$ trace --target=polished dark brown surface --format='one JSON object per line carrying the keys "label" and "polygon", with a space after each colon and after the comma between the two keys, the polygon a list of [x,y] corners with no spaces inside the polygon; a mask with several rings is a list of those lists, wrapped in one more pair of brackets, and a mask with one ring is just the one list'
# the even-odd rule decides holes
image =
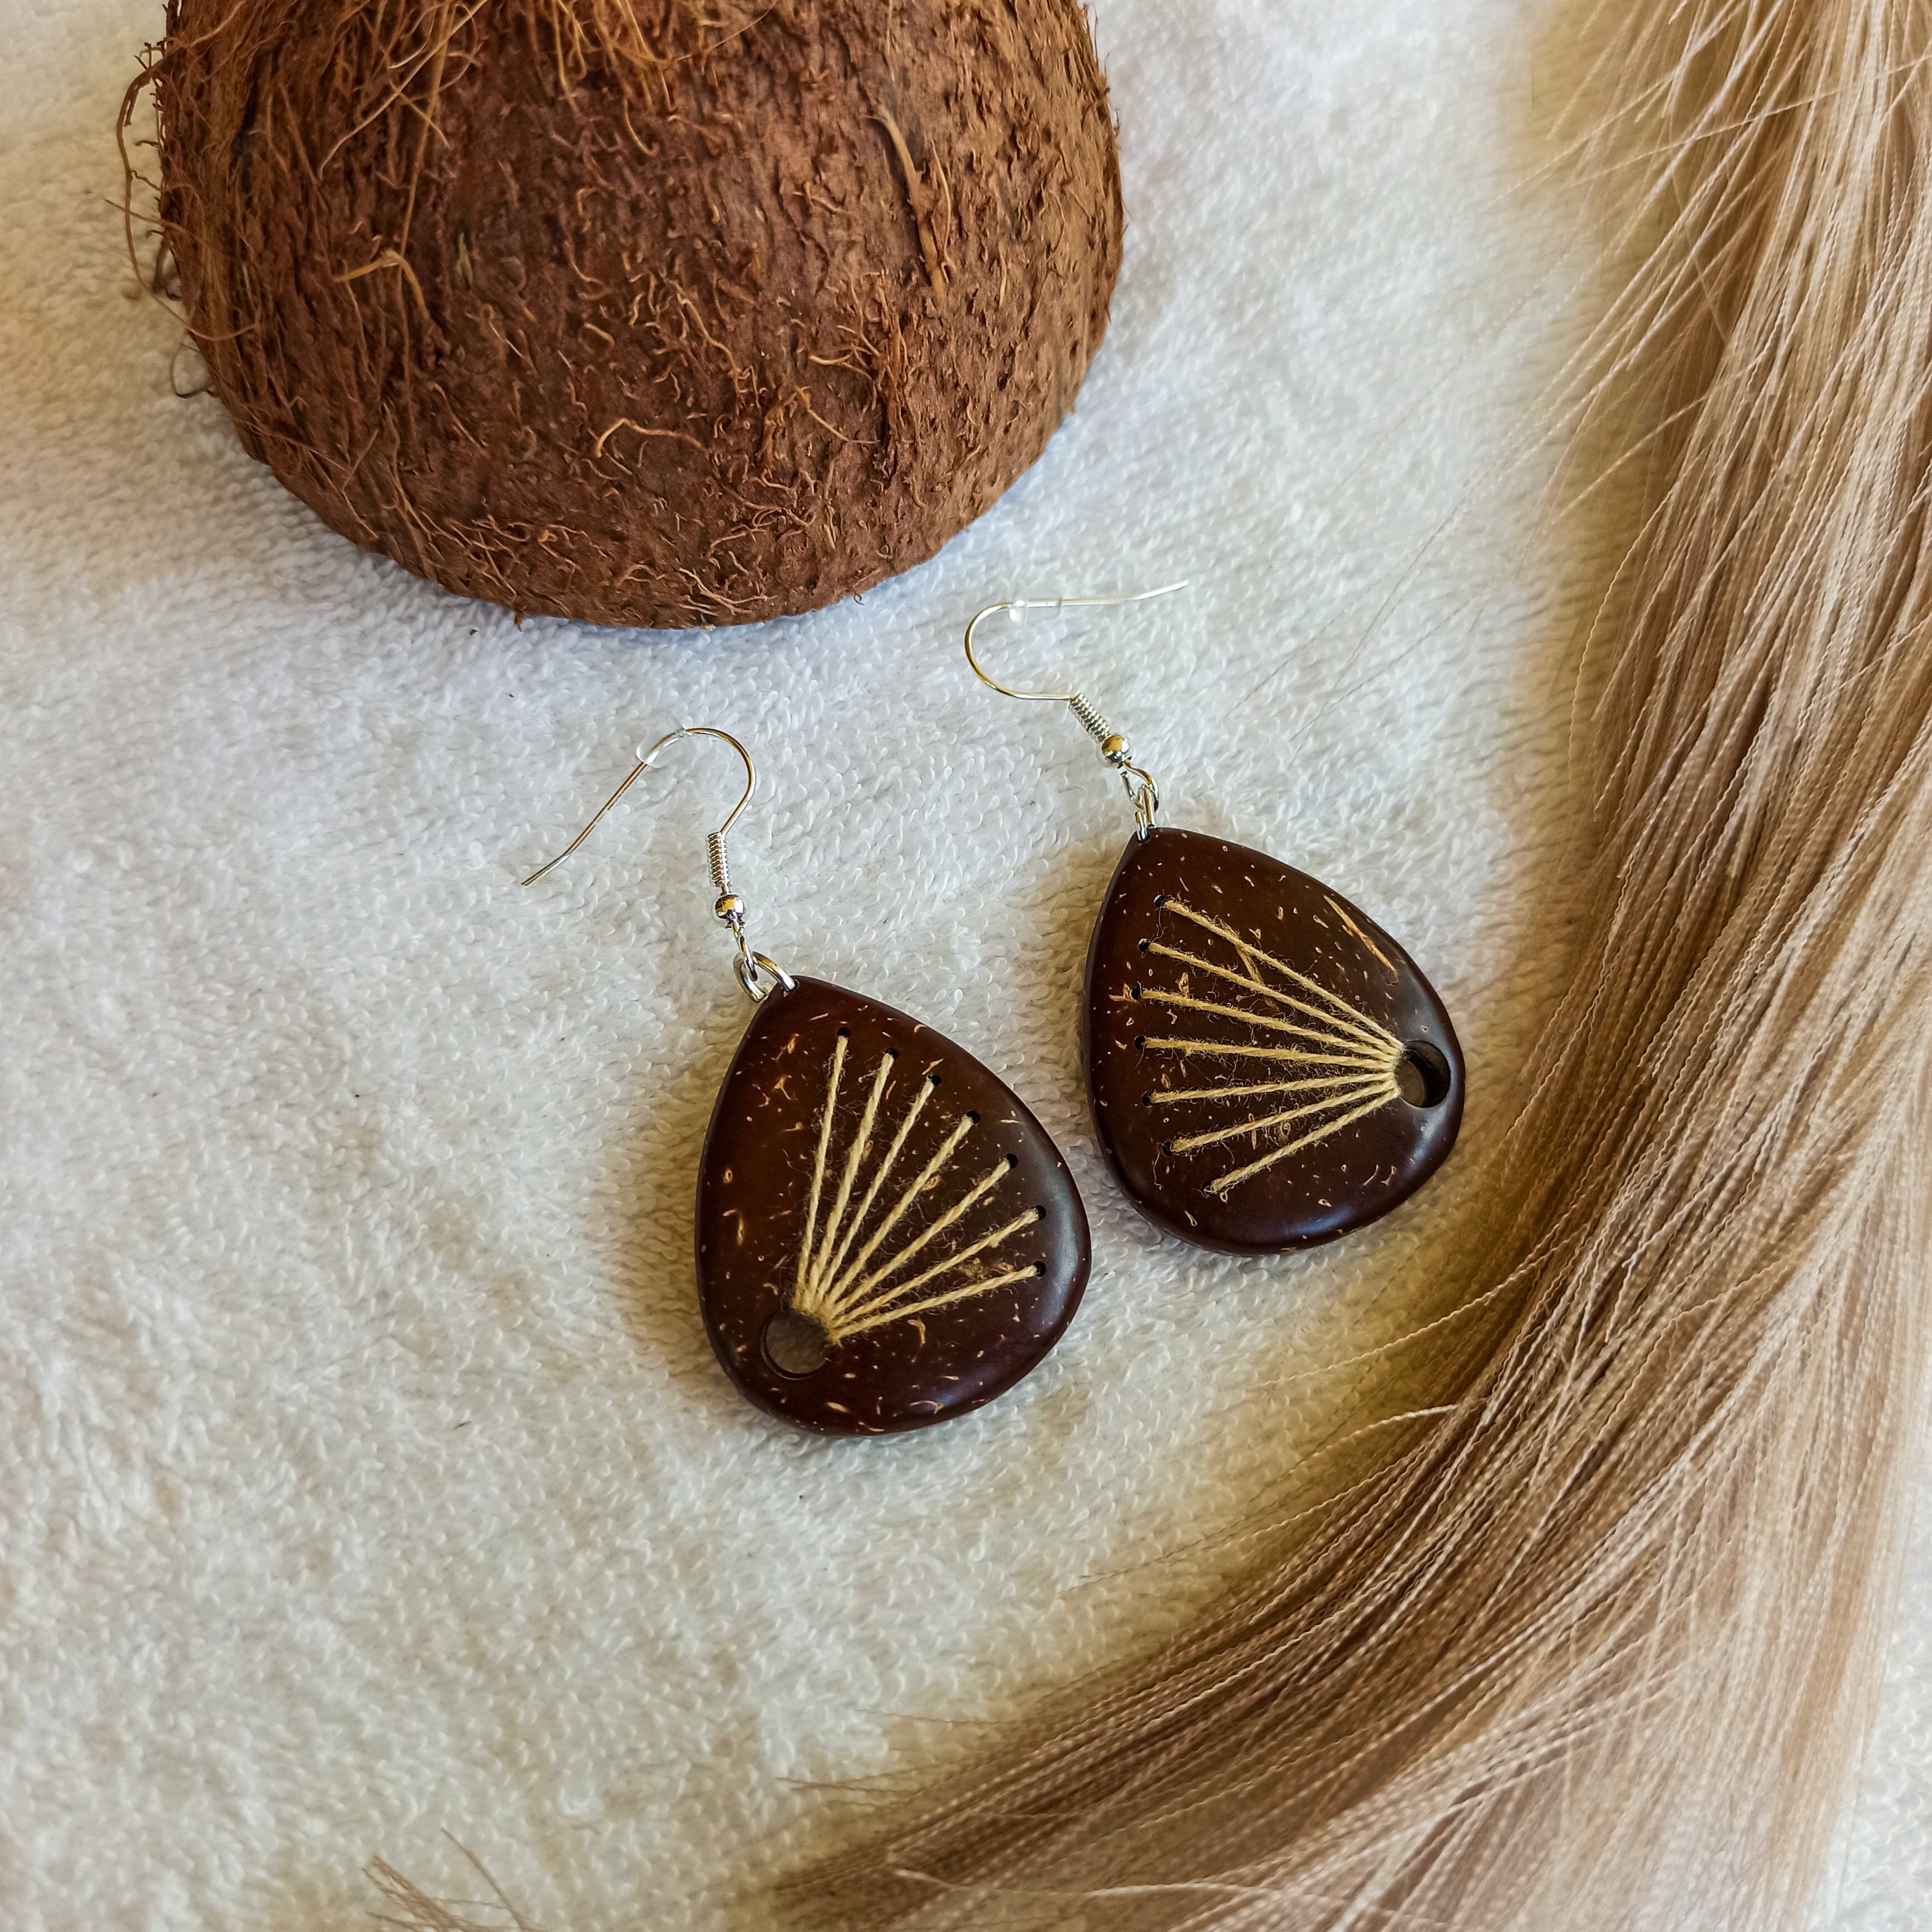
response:
{"label": "polished dark brown surface", "polygon": [[724,1369],[750,1400],[779,1417],[820,1432],[874,1435],[915,1429],[981,1407],[1036,1367],[1064,1332],[1083,1293],[1090,1263],[1086,1217],[1066,1165],[1030,1111],[985,1066],[943,1036],[886,1006],[825,983],[802,979],[761,1004],[736,1053],[715,1106],[700,1171],[697,1218],[697,1264],[706,1330]]}
{"label": "polished dark brown surface", "polygon": [[1463,1060],[1446,1010],[1409,956],[1364,914],[1314,879],[1265,855],[1201,834],[1161,827],[1128,844],[1094,931],[1088,964],[1082,1040],[1096,1126],[1106,1156],[1127,1193],[1156,1224],[1195,1244],[1238,1253],[1268,1253],[1325,1242],[1366,1225],[1401,1204],[1435,1172],[1455,1143],[1465,1100]]}

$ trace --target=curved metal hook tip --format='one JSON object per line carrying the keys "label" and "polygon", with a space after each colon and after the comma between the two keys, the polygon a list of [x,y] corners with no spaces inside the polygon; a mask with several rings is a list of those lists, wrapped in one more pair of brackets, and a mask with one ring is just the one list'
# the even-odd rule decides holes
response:
{"label": "curved metal hook tip", "polygon": [[1055,609],[1077,606],[1119,606],[1149,601],[1189,587],[1187,580],[1136,593],[1005,600],[985,607],[970,620],[965,632],[964,647],[968,664],[981,682],[999,694],[1022,700],[1072,702],[1079,694],[1074,692],[1031,692],[1018,690],[1001,683],[986,673],[976,652],[976,634],[980,622],[998,613],[1032,609]]}
{"label": "curved metal hook tip", "polygon": [[722,740],[736,752],[745,766],[746,782],[742,793],[714,837],[721,842],[751,800],[757,786],[757,770],[751,755],[738,739],[718,727],[682,726],[666,734],[640,755],[636,765],[567,848],[520,882],[528,886],[577,851],[638,778],[653,764],[659,755],[669,745],[683,739],[705,736]]}

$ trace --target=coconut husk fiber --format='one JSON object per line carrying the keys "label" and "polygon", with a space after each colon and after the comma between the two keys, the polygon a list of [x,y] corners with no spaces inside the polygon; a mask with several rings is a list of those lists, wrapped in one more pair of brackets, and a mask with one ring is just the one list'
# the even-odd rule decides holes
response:
{"label": "coconut husk fiber", "polygon": [[666,626],[749,622],[822,606],[922,560],[990,506],[1037,457],[1073,400],[1104,331],[1120,255],[1123,208],[1107,89],[1077,0],[169,0],[166,34],[128,99],[152,85],[158,121],[159,225],[177,261],[188,323],[245,446],[333,530],[463,595],[596,622]]}

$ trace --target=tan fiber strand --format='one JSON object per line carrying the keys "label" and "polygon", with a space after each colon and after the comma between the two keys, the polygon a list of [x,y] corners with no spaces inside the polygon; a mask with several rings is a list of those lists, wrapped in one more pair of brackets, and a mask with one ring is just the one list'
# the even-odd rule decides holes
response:
{"label": "tan fiber strand", "polygon": [[866,1192],[840,1240],[821,1270],[825,1276],[837,1278],[852,1243],[865,1225],[878,1195],[892,1171],[931,1095],[937,1090],[938,1082],[929,1076],[919,1084],[907,1112],[893,1139],[878,1166]]}
{"label": "tan fiber strand", "polygon": [[[1230,1126],[1175,1138],[1170,1144],[1173,1152],[1181,1153],[1261,1133],[1367,1099],[1371,1106],[1359,1111],[1370,1111],[1396,1096],[1398,1090],[1392,1081],[1377,1078],[1346,1088],[1322,1100]],[[1295,1148],[1310,1143],[1306,1138],[1293,1143]]]}
{"label": "tan fiber strand", "polygon": [[802,1296],[808,1280],[840,1081],[847,1050],[848,1036],[842,1030],[836,1035],[818,1138],[817,1141],[805,1232],[797,1264],[797,1292]]}
{"label": "tan fiber strand", "polygon": [[1321,1022],[1325,1027],[1338,1034],[1360,1040],[1365,1045],[1384,1047],[1398,1045],[1394,1036],[1358,1014],[1353,1022],[1338,1020],[1331,1012],[1311,1006],[1267,986],[1252,974],[1240,975],[1195,956],[1151,941],[1147,948],[1150,955],[1162,957],[1221,978]]}
{"label": "tan fiber strand", "polygon": [[[838,1189],[812,1272],[823,1276],[850,1202],[855,1178],[871,1142],[878,1116],[880,1100],[892,1070],[893,1056],[888,1054],[881,1058],[868,1094],[862,1116],[842,1172]],[[836,1101],[836,1081],[835,1075],[832,1096],[828,1098],[826,1126],[829,1132],[831,1108]]]}
{"label": "tan fiber strand", "polygon": [[956,1123],[944,1142],[904,1190],[878,1227],[830,1289],[834,1294],[844,1292],[857,1277],[918,1198],[943,1172],[960,1144],[970,1132],[973,1122],[964,1119]]}
{"label": "tan fiber strand", "polygon": [[[1378,1110],[1398,1094],[1393,1084],[1372,1090],[1370,1097],[1349,1111],[1227,1174],[1208,1183],[1210,1191],[1223,1196],[1238,1184],[1264,1172],[1297,1153],[1327,1140],[1356,1120]],[[1304,1109],[1279,1114],[1240,1130],[1258,1133],[1304,1117],[1311,1110]],[[1184,1150],[1184,1143],[1175,1142],[1176,1151]]]}
{"label": "tan fiber strand", "polygon": [[[912,1294],[981,1253],[1001,1244],[1018,1231],[1035,1224],[1041,1217],[1038,1209],[1029,1209],[1000,1228],[926,1268],[920,1274],[901,1285],[863,1300],[856,1299],[850,1313],[854,1318],[868,1316],[885,1304]],[[976,1290],[985,1284],[974,1284]]]}
{"label": "tan fiber strand", "polygon": [[914,1318],[955,1303],[992,1292],[996,1289],[1036,1277],[1040,1271],[1036,1265],[1029,1264],[969,1283],[947,1292],[904,1306],[896,1305],[886,1310],[850,1323],[842,1331],[846,1336],[853,1336],[892,1322]]}
{"label": "tan fiber strand", "polygon": [[1334,1093],[1356,1088],[1364,1076],[1359,1072],[1310,1079],[1273,1082],[1189,1089],[1157,1089],[1149,1096],[1156,1105],[1198,1101],[1322,1091]]}
{"label": "tan fiber strand", "polygon": [[[1149,1035],[1142,1042],[1148,1050],[1172,1051],[1186,1056],[1211,1054],[1225,1058],[1258,1059],[1302,1065],[1348,1066],[1360,1072],[1366,1063],[1360,1055],[1317,1054],[1304,1048],[1290,1046],[1264,1046],[1246,1042],[1229,1042],[1208,1039]],[[1156,1100],[1162,1096],[1156,1090]]]}
{"label": "tan fiber strand", "polygon": [[1030,1209],[1002,1226],[933,1264],[908,1281],[880,1294],[862,1298],[854,1296],[854,1314],[866,1314],[884,1303],[916,1292],[933,1280],[970,1261],[980,1253],[1001,1243],[1016,1232],[1036,1222],[1040,1218],[1037,1209]]}
{"label": "tan fiber strand", "polygon": [[1389,1054],[1352,1047],[1346,1036],[1333,1031],[1319,1030],[1269,1014],[1207,1000],[1180,991],[1144,986],[1138,996],[1144,1000],[1219,1017],[1236,1019],[1270,1031],[1313,1040],[1341,1049],[1348,1049],[1348,1056],[1365,1065],[1379,1066],[1389,1060]]}
{"label": "tan fiber strand", "polygon": [[854,1298],[862,1299],[936,1239],[950,1228],[1009,1174],[1011,1164],[1004,1160],[983,1174],[958,1201],[936,1218],[881,1267],[856,1282],[848,1292]]}
{"label": "tan fiber strand", "polygon": [[1393,1042],[1393,1037],[1331,988],[1281,962],[1220,922],[1197,911],[1178,900],[1169,898],[1162,908],[1194,923],[1228,942],[1250,963],[1250,970],[1257,981],[1260,976],[1253,962],[1268,967],[1334,1009],[1340,1024],[1370,1032],[1376,1038]]}

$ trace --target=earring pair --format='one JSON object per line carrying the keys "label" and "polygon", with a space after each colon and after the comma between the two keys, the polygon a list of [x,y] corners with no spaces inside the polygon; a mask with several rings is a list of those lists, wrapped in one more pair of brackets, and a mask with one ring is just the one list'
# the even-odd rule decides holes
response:
{"label": "earring pair", "polygon": [[[787,972],[749,942],[746,903],[732,887],[725,841],[757,790],[756,766],[738,739],[712,725],[675,730],[651,746],[570,845],[523,882],[530,885],[572,854],[670,745],[702,737],[723,742],[743,763],[743,791],[707,845],[715,917],[733,939],[735,974],[755,1010],[718,1093],[700,1161],[695,1222],[700,1305],[725,1374],[755,1406],[810,1430],[850,1436],[905,1432],[984,1406],[1036,1368],[1071,1322],[1091,1268],[1088,1222],[1060,1152],[1018,1095],[963,1046],[869,996]],[[1312,878],[1262,854],[1159,823],[1159,789],[1126,742],[1078,692],[1020,692],[992,679],[979,657],[978,627],[1000,613],[1142,602],[1137,597],[1010,600],[979,612],[966,631],[967,660],[981,682],[1009,698],[1066,704],[1125,786],[1135,822],[1089,944],[1081,1036],[1090,1102],[1106,1161],[1129,1196],[1155,1224],[1196,1244],[1245,1254],[1274,1253],[1336,1238],[1388,1213],[1429,1179],[1454,1145],[1463,1105],[1464,1066],[1448,1012],[1408,955],[1364,913]]]}

